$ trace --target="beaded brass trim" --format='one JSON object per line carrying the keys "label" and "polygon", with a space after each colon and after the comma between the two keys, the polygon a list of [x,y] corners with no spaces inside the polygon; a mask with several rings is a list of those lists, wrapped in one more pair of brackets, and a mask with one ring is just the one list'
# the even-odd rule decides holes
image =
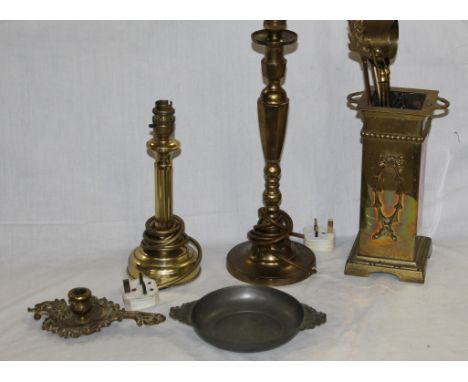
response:
{"label": "beaded brass trim", "polygon": [[423,137],[405,136],[393,134],[380,134],[371,132],[361,131],[361,136],[365,138],[371,138],[389,140],[407,141],[411,142],[415,142],[419,143],[424,141],[425,138]]}

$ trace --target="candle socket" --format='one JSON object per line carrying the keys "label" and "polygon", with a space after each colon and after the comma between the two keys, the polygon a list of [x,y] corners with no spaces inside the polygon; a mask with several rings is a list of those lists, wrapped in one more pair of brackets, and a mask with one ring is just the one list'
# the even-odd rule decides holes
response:
{"label": "candle socket", "polygon": [[199,243],[186,234],[183,220],[172,212],[173,192],[172,159],[180,153],[180,144],[173,136],[175,119],[174,115],[175,111],[170,101],[162,100],[156,102],[153,112],[153,122],[150,126],[153,130],[153,138],[147,142],[147,149],[148,155],[154,158],[155,186],[155,215],[148,219],[141,244],[130,255],[127,269],[130,276],[138,279],[140,272],[156,281],[159,289],[163,289],[173,285],[183,284],[196,278],[200,272],[200,265],[202,253]]}

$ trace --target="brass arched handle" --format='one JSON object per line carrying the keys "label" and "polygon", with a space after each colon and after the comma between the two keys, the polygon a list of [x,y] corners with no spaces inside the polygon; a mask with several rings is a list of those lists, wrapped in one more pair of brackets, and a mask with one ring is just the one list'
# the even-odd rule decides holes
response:
{"label": "brass arched handle", "polygon": [[348,95],[347,98],[347,105],[350,109],[354,110],[358,110],[358,105],[364,95],[364,92],[362,91],[358,91],[360,92],[355,92]]}
{"label": "brass arched handle", "polygon": [[[435,105],[435,109],[442,110],[446,110],[450,106],[450,102],[446,99],[441,97],[437,97],[437,100]],[[442,103],[440,104],[436,103],[438,102]]]}
{"label": "brass arched handle", "polygon": [[436,113],[438,114],[433,114],[432,118],[440,118],[445,116],[448,115],[449,111],[450,102],[446,99],[438,96],[434,106],[434,110],[441,110],[443,111]]}

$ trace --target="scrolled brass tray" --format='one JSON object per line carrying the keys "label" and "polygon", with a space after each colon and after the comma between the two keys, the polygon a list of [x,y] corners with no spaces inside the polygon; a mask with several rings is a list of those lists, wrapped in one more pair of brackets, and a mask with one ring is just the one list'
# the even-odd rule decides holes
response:
{"label": "scrolled brass tray", "polygon": [[253,352],[269,350],[279,346],[291,340],[299,331],[312,328],[326,322],[326,315],[300,302],[290,295],[277,289],[261,286],[232,286],[217,290],[206,295],[199,300],[187,303],[180,306],[171,308],[170,314],[172,318],[192,326],[198,335],[204,340],[212,345],[227,350],[238,352]]}

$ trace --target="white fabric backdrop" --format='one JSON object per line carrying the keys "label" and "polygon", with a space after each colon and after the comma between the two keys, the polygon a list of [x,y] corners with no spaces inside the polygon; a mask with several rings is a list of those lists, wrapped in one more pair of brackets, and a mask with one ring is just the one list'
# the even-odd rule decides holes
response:
{"label": "white fabric backdrop", "polygon": [[175,160],[175,212],[185,219],[188,232],[200,241],[205,251],[202,276],[193,283],[161,292],[161,305],[153,310],[168,314],[169,307],[196,299],[217,288],[239,283],[224,270],[226,251],[242,240],[255,221],[263,189],[263,161],[257,123],[256,100],[262,87],[260,68],[261,55],[251,48],[250,33],[261,28],[261,22],[152,22],[0,22],[0,233],[1,321],[0,359],[468,359],[468,281],[466,276],[468,240],[466,233],[468,165],[466,132],[468,75],[468,22],[400,22],[400,45],[397,59],[392,68],[392,85],[437,90],[452,102],[450,116],[434,120],[428,147],[422,233],[433,237],[434,245],[425,285],[406,284],[384,274],[365,278],[343,276],[344,264],[358,228],[361,147],[359,137],[361,123],[345,104],[346,94],[363,88],[359,64],[348,58],[346,22],[289,21],[289,27],[299,34],[298,50],[288,55],[288,71],[285,87],[290,98],[290,116],[282,163],[283,208],[291,214],[299,231],[316,216],[322,221],[333,216],[338,237],[338,250],[331,254],[317,254],[319,273],[302,283],[280,288],[329,315],[327,325],[301,334],[285,346],[266,353],[244,355],[220,351],[199,340],[191,329],[171,319],[156,328],[134,328],[132,323],[115,324],[98,335],[67,341],[42,332],[25,308],[37,302],[63,296],[72,286],[89,286],[95,294],[120,302],[119,288],[130,250],[139,243],[145,221],[153,210],[152,160],[144,152],[155,99],[172,99],[176,110],[176,137],[182,142],[182,155]]}

